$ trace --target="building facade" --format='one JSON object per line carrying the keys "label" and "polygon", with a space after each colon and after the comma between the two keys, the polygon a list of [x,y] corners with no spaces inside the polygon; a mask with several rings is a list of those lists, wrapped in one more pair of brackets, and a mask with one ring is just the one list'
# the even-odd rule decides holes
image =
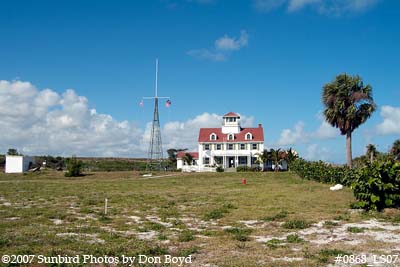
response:
{"label": "building facade", "polygon": [[[254,128],[241,128],[240,117],[237,113],[230,112],[224,115],[221,127],[219,128],[201,128],[199,132],[198,143],[198,156],[197,163],[199,170],[206,167],[213,167],[220,166],[225,169],[231,168],[235,168],[239,166],[246,166],[250,167],[255,166],[261,166],[263,165],[257,162],[258,154],[262,153],[264,149],[264,137],[263,128],[261,124]],[[183,167],[181,158],[178,155],[178,166]]]}

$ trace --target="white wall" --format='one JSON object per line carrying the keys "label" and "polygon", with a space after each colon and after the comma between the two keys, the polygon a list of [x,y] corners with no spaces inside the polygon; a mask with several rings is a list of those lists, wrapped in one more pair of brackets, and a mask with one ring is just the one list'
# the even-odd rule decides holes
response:
{"label": "white wall", "polygon": [[20,173],[28,171],[29,167],[29,163],[32,162],[32,164],[34,164],[34,160],[32,157],[22,156],[16,156],[6,155],[6,161],[5,172],[8,173]]}

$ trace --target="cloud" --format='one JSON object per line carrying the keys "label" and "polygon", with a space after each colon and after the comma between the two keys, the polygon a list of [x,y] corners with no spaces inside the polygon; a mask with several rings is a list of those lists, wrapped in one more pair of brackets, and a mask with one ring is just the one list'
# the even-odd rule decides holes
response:
{"label": "cloud", "polygon": [[279,145],[285,146],[288,145],[299,143],[306,142],[308,138],[308,136],[304,131],[304,124],[301,120],[295,124],[293,131],[292,129],[285,129],[281,131],[280,137],[277,143]]}
{"label": "cloud", "polygon": [[248,45],[248,35],[246,31],[242,30],[239,37],[240,38],[230,37],[226,34],[222,37],[218,38],[214,43],[214,47],[210,49],[203,48],[199,49],[193,49],[186,52],[187,55],[194,57],[198,59],[208,60],[215,61],[223,61],[227,60],[229,56],[233,51],[237,51],[244,47]]}
{"label": "cloud", "polygon": [[310,144],[307,148],[304,157],[305,159],[313,161],[319,160],[326,161],[330,158],[330,155],[331,153],[329,149],[325,147],[320,147],[319,145],[315,144]]}
{"label": "cloud", "polygon": [[215,41],[215,47],[217,50],[228,51],[233,51],[241,49],[243,47],[247,46],[248,42],[248,36],[247,32],[242,30],[241,33],[240,37],[238,38],[239,39],[231,38],[227,35],[225,35]]}
{"label": "cloud", "polygon": [[318,139],[323,140],[336,138],[339,134],[338,130],[325,121],[321,112],[318,112],[316,116],[321,123],[318,128],[314,131],[310,132],[306,132],[304,129],[305,124],[301,121],[299,121],[294,125],[293,129],[282,129],[279,139],[276,143],[279,146],[285,146],[303,143],[306,143],[313,139]]}
{"label": "cloud", "polygon": [[279,7],[284,6],[286,7],[288,12],[296,12],[306,8],[313,10],[320,14],[327,15],[332,15],[339,16],[345,14],[354,13],[358,13],[363,12],[369,9],[378,4],[381,0],[276,0],[278,1],[270,0],[254,0],[253,5],[255,9],[261,12],[268,12]]}
{"label": "cloud", "polygon": [[[203,127],[208,128],[221,127],[222,121],[223,116],[213,113],[211,114],[206,112],[184,122],[177,121],[166,123],[163,128],[163,132],[165,140],[164,143],[165,143],[164,147],[165,149],[172,148],[187,148],[190,150],[197,151],[199,129]],[[244,127],[249,127],[253,126],[254,118],[251,116],[240,115],[241,117],[241,125]]]}
{"label": "cloud", "polygon": [[281,6],[285,4],[287,0],[254,0],[253,3],[253,7],[257,10],[261,12],[268,12]]}
{"label": "cloud", "polygon": [[[15,148],[22,153],[30,155],[53,155],[70,156],[74,154],[79,156],[132,157],[147,157],[151,128],[151,122],[147,123],[143,130],[136,122],[119,121],[107,114],[100,114],[94,109],[90,108],[89,101],[86,97],[77,95],[71,88],[60,94],[50,89],[39,90],[29,82],[13,81],[0,81],[0,141],[0,154],[4,153],[10,148]],[[187,148],[197,151],[199,127],[220,127],[222,122],[222,115],[204,113],[184,121],[174,121],[164,124],[162,130],[163,152],[170,148]],[[253,126],[254,117],[242,115],[241,120],[243,127]]]}
{"label": "cloud", "polygon": [[139,141],[143,139],[143,133],[136,124],[126,121],[116,121],[110,115],[99,114],[93,109],[89,108],[88,100],[82,96],[78,96],[73,89],[68,89],[61,95],[49,89],[39,90],[29,82],[13,81],[0,81],[0,127],[3,131],[0,131],[0,151],[4,152],[11,148],[16,148],[21,152],[27,154],[50,154],[68,156],[75,154],[85,156],[138,156],[148,149],[141,146]]}
{"label": "cloud", "polygon": [[400,107],[394,107],[386,105],[387,106],[382,106],[380,114],[384,121],[376,126],[377,132],[377,133],[382,135],[395,134],[400,134]]}

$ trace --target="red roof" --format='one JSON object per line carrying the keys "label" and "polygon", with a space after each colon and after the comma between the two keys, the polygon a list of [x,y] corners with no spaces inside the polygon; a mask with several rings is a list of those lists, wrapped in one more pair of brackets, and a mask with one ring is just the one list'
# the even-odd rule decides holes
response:
{"label": "red roof", "polygon": [[[234,134],[234,140],[228,140],[228,134],[223,134],[221,128],[201,128],[199,134],[198,142],[207,142],[211,143],[228,142],[263,142],[264,138],[263,129],[261,125],[258,126],[260,127],[254,128],[242,128],[239,134]],[[251,140],[246,140],[245,137],[247,133],[249,133],[253,136]],[[217,136],[216,140],[211,140],[210,137],[213,132]]]}
{"label": "red roof", "polygon": [[226,114],[222,117],[241,117],[239,115],[233,112],[230,112]]}
{"label": "red roof", "polygon": [[182,151],[177,153],[177,158],[183,158],[186,154],[190,154],[193,158],[194,159],[198,159],[199,157],[199,153],[197,152],[190,152]]}

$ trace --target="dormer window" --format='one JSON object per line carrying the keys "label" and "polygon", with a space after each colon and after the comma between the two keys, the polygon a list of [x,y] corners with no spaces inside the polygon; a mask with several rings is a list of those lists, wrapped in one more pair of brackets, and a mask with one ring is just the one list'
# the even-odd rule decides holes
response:
{"label": "dormer window", "polygon": [[228,136],[228,140],[234,140],[234,135],[233,134],[229,134]]}
{"label": "dormer window", "polygon": [[253,138],[252,134],[251,133],[247,133],[245,136],[245,140],[252,140]]}
{"label": "dormer window", "polygon": [[214,133],[213,132],[210,136],[210,140],[214,141],[217,140],[217,135]]}

